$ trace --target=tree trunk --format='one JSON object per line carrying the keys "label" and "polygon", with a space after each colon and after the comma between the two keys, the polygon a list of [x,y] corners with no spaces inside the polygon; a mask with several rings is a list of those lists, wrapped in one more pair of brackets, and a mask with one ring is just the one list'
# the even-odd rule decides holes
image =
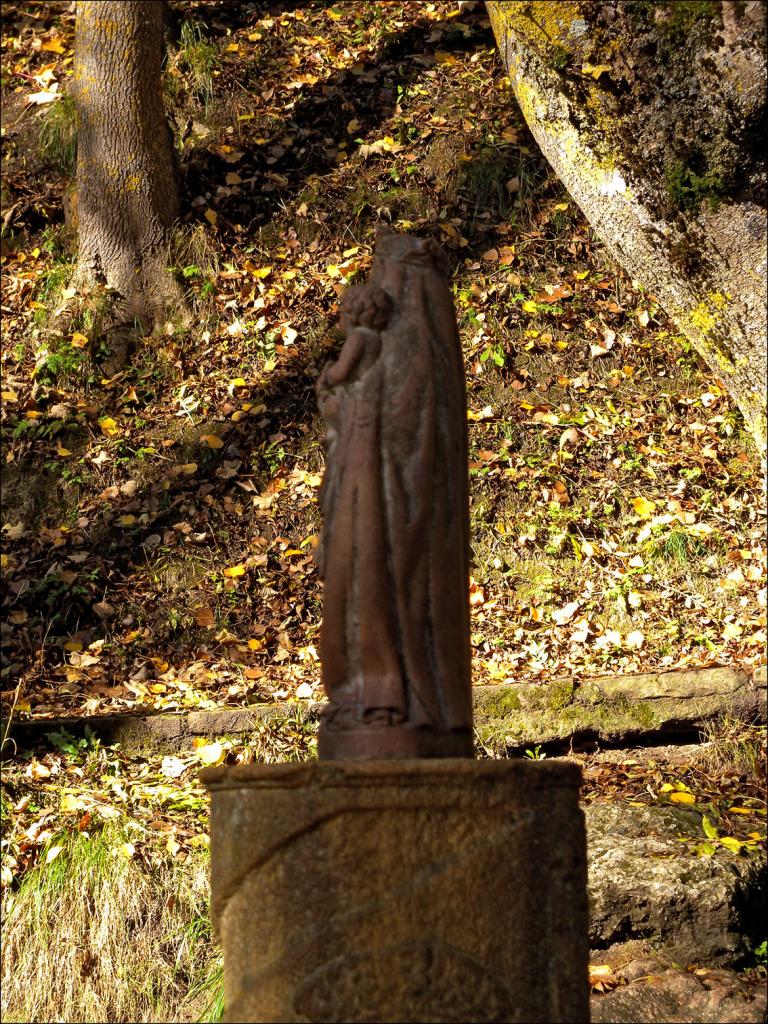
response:
{"label": "tree trunk", "polygon": [[167,269],[169,231],[177,212],[172,139],[165,115],[161,87],[161,65],[164,33],[163,4],[155,0],[78,0],[76,11],[76,49],[73,93],[77,112],[78,150],[77,170],[78,282],[102,282],[113,292],[115,323],[150,325],[183,305],[181,290]]}
{"label": "tree trunk", "polygon": [[763,155],[766,112],[765,4],[755,2],[723,3],[527,2],[488,2],[487,7],[497,42],[525,118],[542,151],[615,259],[651,292],[717,376],[742,412],[760,447],[766,440],[766,175]]}

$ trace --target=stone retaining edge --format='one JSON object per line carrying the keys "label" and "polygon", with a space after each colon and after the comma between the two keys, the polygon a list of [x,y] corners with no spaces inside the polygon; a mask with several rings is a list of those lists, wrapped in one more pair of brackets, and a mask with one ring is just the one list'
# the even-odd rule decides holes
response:
{"label": "stone retaining edge", "polygon": [[[767,669],[763,664],[754,669],[727,667],[625,676],[598,677],[579,681],[553,680],[545,684],[511,683],[476,686],[473,695],[476,724],[481,740],[500,742],[512,750],[534,744],[593,738],[615,743],[650,735],[691,733],[727,710],[757,721],[766,721]],[[89,726],[104,743],[120,742],[124,750],[182,750],[197,737],[235,736],[253,732],[271,719],[295,714],[305,721],[315,719],[323,704],[303,701],[295,703],[259,704],[250,707],[178,713],[157,712],[13,721],[9,733],[8,746],[40,743],[46,733],[64,729],[79,735]]]}

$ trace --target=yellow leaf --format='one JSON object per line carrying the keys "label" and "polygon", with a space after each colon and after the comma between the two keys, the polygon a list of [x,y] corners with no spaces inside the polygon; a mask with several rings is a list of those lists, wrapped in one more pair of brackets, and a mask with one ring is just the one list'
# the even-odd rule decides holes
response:
{"label": "yellow leaf", "polygon": [[3,401],[13,403],[18,401],[18,394],[14,391],[9,390],[7,391],[3,391],[1,395]]}
{"label": "yellow leaf", "polygon": [[233,579],[244,575],[246,570],[244,565],[240,564],[224,569],[222,574]]}
{"label": "yellow leaf", "polygon": [[199,759],[204,765],[215,765],[223,761],[226,754],[225,749],[220,742],[215,742],[198,747],[196,752]]}
{"label": "yellow leaf", "polygon": [[216,226],[217,222],[217,215],[215,211],[210,208],[205,211],[204,217],[211,225]]}
{"label": "yellow leaf", "polygon": [[72,455],[73,453],[72,451],[60,445],[58,445],[56,450],[59,457],[67,457]]}
{"label": "yellow leaf", "polygon": [[135,851],[134,845],[129,842],[125,842],[118,847],[118,851],[121,855],[127,859],[131,859],[134,855]]}
{"label": "yellow leaf", "polygon": [[600,65],[592,65],[588,63],[582,64],[582,72],[583,74],[592,76],[595,80],[599,79],[601,75],[611,71],[611,66],[602,64]]}
{"label": "yellow leaf", "polygon": [[41,47],[42,51],[50,52],[58,54],[62,54],[65,52],[65,48],[59,39],[52,39],[43,43]]}
{"label": "yellow leaf", "polygon": [[233,388],[247,386],[247,382],[243,377],[239,377],[231,380],[230,379],[229,386]]}
{"label": "yellow leaf", "polygon": [[526,312],[532,314],[538,311],[537,303],[532,300],[526,300],[522,305],[522,309]]}
{"label": "yellow leaf", "polygon": [[60,809],[63,813],[67,813],[80,810],[81,804],[81,800],[76,795],[67,793],[62,796],[60,803]]}
{"label": "yellow leaf", "polygon": [[199,441],[209,448],[218,449],[224,446],[224,441],[219,436],[212,434],[202,435],[199,437]]}
{"label": "yellow leaf", "polygon": [[256,651],[261,650],[264,646],[264,642],[262,639],[252,638],[248,640],[248,645],[249,649]]}
{"label": "yellow leaf", "polygon": [[730,622],[725,624],[722,634],[722,638],[725,640],[731,640],[739,638],[742,634],[743,628],[739,623]]}
{"label": "yellow leaf", "polygon": [[235,172],[227,172],[225,179],[226,185],[230,186],[235,185],[242,183],[242,178]]}
{"label": "yellow leaf", "polygon": [[83,334],[78,332],[72,333],[71,341],[71,345],[76,348],[84,348],[88,343],[88,338]]}
{"label": "yellow leaf", "polygon": [[632,499],[632,504],[638,515],[642,518],[647,518],[652,515],[656,508],[656,503],[651,500],[639,496]]}
{"label": "yellow leaf", "polygon": [[115,521],[118,526],[125,527],[129,527],[135,525],[136,521],[137,521],[136,516],[129,514],[123,514],[125,515],[118,516]]}
{"label": "yellow leaf", "polygon": [[470,409],[467,413],[468,420],[473,421],[479,421],[492,418],[493,416],[493,410],[491,406],[486,406],[481,410],[477,412]]}
{"label": "yellow leaf", "polygon": [[63,648],[71,652],[80,652],[83,648],[83,644],[78,641],[69,641],[63,644]]}
{"label": "yellow leaf", "polygon": [[113,437],[120,434],[120,430],[115,420],[110,417],[103,417],[98,420],[99,425],[103,433],[108,437]]}
{"label": "yellow leaf", "polygon": [[577,280],[584,280],[588,275],[590,271],[581,271],[579,272],[575,272],[573,276]]}
{"label": "yellow leaf", "polygon": [[743,844],[739,840],[734,837],[725,836],[720,838],[720,843],[732,852],[737,853],[740,851]]}
{"label": "yellow leaf", "polygon": [[187,464],[182,464],[179,468],[183,475],[192,475],[196,472],[198,467],[196,463],[191,463]]}
{"label": "yellow leaf", "polygon": [[749,808],[733,806],[727,809],[729,812],[746,815],[753,813]]}
{"label": "yellow leaf", "polygon": [[244,269],[256,279],[263,279],[269,276],[273,270],[273,266],[257,267],[249,260],[245,260]]}
{"label": "yellow leaf", "polygon": [[674,786],[670,783],[664,782],[660,788],[660,792],[664,793],[665,792],[670,792],[674,790]]}
{"label": "yellow leaf", "polygon": [[693,794],[686,792],[675,792],[670,795],[670,799],[672,802],[686,804],[691,804],[695,803],[695,797]]}

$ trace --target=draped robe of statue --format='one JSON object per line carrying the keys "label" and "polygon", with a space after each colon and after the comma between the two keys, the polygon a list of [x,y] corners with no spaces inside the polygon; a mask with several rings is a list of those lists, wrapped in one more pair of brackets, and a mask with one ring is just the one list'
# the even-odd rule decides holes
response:
{"label": "draped robe of statue", "polygon": [[469,571],[466,400],[461,351],[448,279],[438,245],[380,229],[369,282],[349,289],[343,297],[341,323],[346,339],[338,360],[325,368],[318,382],[319,407],[326,421],[326,470],[321,496],[324,521],[320,557],[324,588],[321,646],[322,678],[329,702],[320,727],[320,758],[472,756],[472,727],[468,590]]}

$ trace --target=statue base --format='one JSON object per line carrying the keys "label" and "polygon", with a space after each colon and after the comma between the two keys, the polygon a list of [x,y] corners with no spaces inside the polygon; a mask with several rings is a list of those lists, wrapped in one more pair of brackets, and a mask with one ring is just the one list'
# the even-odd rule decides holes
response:
{"label": "statue base", "polygon": [[471,729],[438,732],[430,727],[414,727],[400,724],[377,727],[366,727],[358,725],[348,728],[331,727],[321,716],[318,738],[318,752],[321,760],[348,761],[399,758],[474,758],[474,741]]}
{"label": "statue base", "polygon": [[483,761],[447,758],[211,767],[200,774],[212,797],[212,909],[215,929],[224,951],[226,1020],[232,1022],[588,1022],[589,1016],[585,830],[578,799],[580,772],[573,764],[527,761]]}

